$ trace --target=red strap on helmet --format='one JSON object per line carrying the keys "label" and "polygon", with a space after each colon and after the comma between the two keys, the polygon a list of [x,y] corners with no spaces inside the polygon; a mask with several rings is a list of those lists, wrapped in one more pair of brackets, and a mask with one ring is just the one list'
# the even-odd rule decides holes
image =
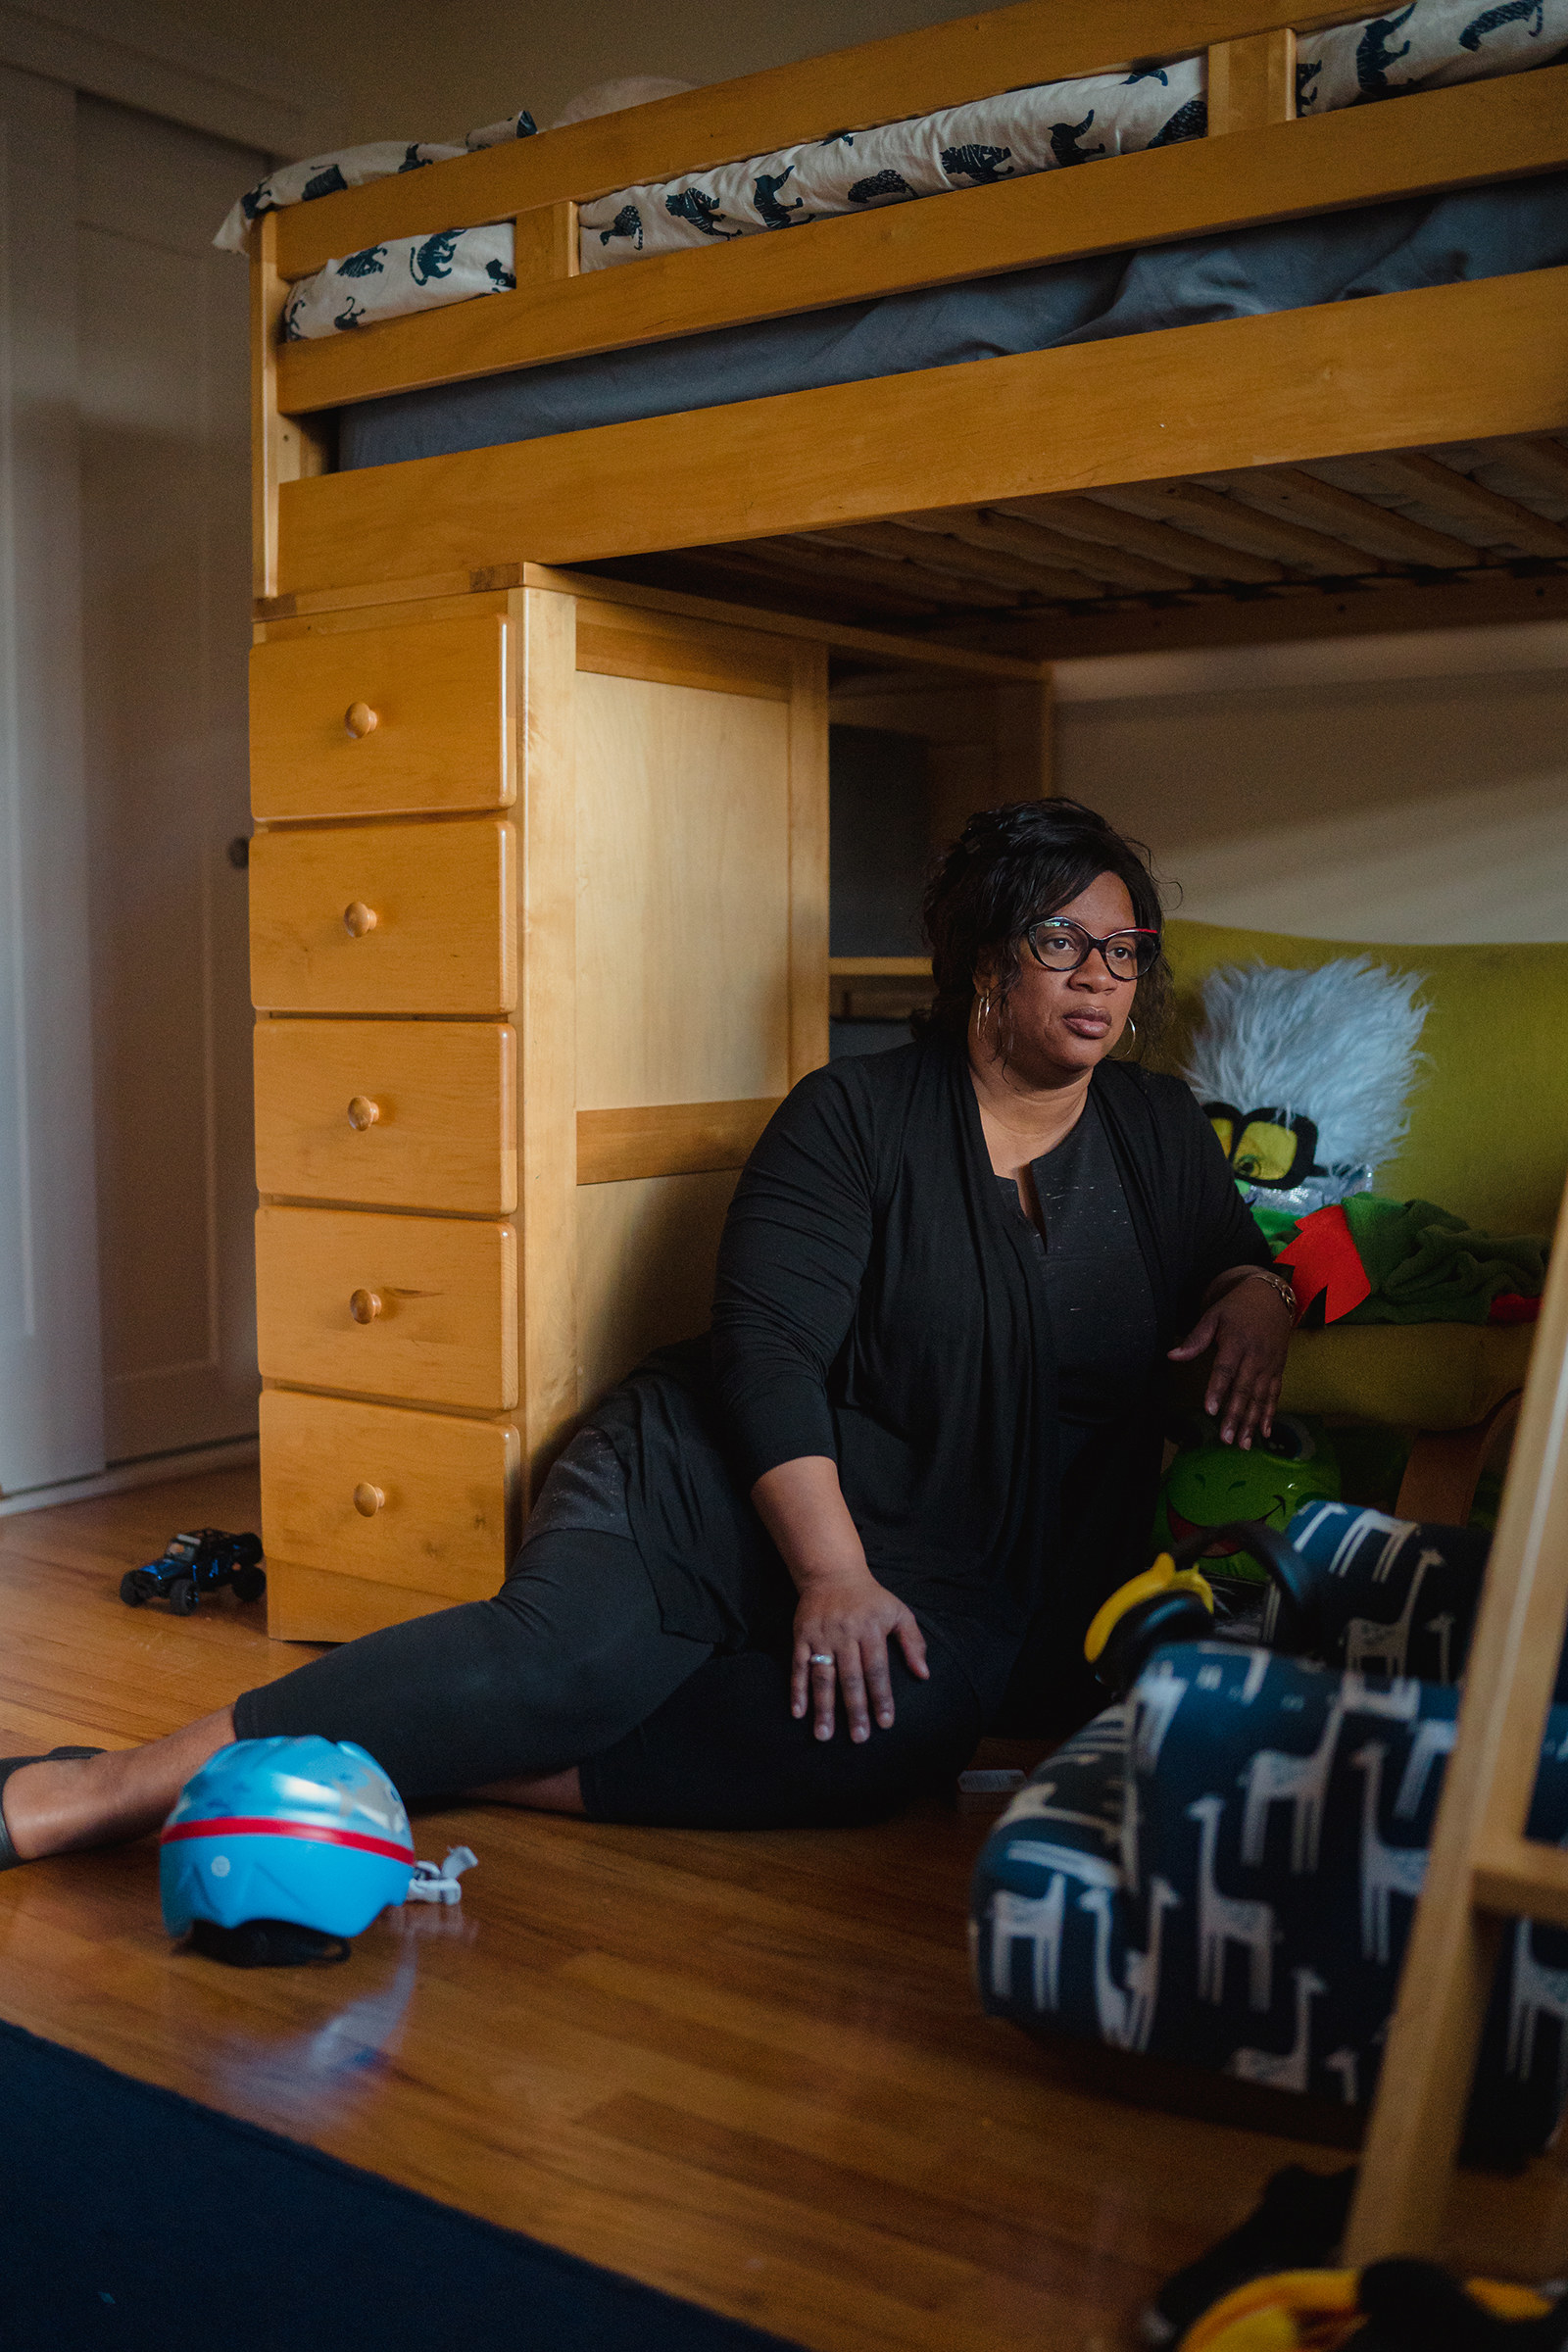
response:
{"label": "red strap on helmet", "polygon": [[161,1833],[161,1843],[203,1838],[254,1835],[275,1836],[334,1845],[375,1854],[413,1866],[416,1859],[414,1848],[355,1832],[322,1825],[299,1823],[264,1817],[223,1817],[168,1824]]}

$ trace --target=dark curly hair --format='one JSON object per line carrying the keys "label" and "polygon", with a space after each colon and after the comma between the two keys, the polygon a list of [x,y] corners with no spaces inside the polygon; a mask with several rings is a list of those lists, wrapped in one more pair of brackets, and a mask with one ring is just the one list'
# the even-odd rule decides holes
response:
{"label": "dark curly hair", "polygon": [[[1032,925],[1066,906],[1102,873],[1111,873],[1126,886],[1139,927],[1162,929],[1163,909],[1146,847],[1121,835],[1097,812],[1064,796],[1010,804],[975,813],[938,863],[923,899],[923,935],[931,954],[937,995],[922,1026],[953,1035],[966,1031],[979,964],[993,958],[997,974],[995,994],[1004,1012],[1017,980],[1025,934]],[[1156,1037],[1168,1016],[1171,998],[1170,971],[1162,954],[1138,983],[1134,1002],[1140,1052]]]}

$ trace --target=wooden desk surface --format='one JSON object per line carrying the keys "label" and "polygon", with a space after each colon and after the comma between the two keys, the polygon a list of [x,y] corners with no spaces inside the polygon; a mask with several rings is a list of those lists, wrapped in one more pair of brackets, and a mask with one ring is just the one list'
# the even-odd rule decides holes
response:
{"label": "wooden desk surface", "polygon": [[[159,1922],[152,1843],[0,1876],[0,2013],[34,2032],[483,2216],[826,2352],[1113,2352],[1150,2288],[1241,2217],[1273,2169],[1298,2158],[1327,2170],[1344,2156],[1219,2119],[1237,2088],[1203,2082],[1186,2115],[1140,2103],[1174,2086],[1148,2063],[1044,2049],[979,2013],[967,1981],[963,1924],[969,1864],[988,1822],[930,1806],[872,1832],[721,1835],[622,1830],[470,1806],[416,1823],[420,1852],[466,1840],[480,1857],[461,1909],[385,1913],[341,1970],[239,1974],[172,1950]],[[268,1643],[256,1609],[223,1600],[184,1621],[119,1601],[118,1579],[181,1526],[256,1524],[255,1477],[235,1472],[0,1520],[0,1753],[76,1740],[115,1744],[159,1734],[312,1654]],[[1568,2180],[1544,2161],[1511,2183],[1466,2176],[1456,2213],[1456,2257],[1532,2276],[1568,2264]]]}

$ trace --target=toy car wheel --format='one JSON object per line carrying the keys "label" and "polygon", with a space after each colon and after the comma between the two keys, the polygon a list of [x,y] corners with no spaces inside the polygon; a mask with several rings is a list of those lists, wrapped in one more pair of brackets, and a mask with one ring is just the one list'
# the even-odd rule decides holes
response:
{"label": "toy car wheel", "polygon": [[236,1568],[231,1581],[237,1599],[242,1602],[252,1602],[262,1597],[266,1589],[266,1574],[259,1566],[247,1564]]}
{"label": "toy car wheel", "polygon": [[197,1605],[197,1593],[194,1582],[189,1576],[181,1576],[174,1579],[170,1588],[169,1598],[172,1612],[178,1616],[186,1616],[193,1612]]}
{"label": "toy car wheel", "polygon": [[134,1607],[142,1605],[148,1596],[142,1571],[131,1569],[122,1576],[120,1587],[120,1596],[126,1605]]}

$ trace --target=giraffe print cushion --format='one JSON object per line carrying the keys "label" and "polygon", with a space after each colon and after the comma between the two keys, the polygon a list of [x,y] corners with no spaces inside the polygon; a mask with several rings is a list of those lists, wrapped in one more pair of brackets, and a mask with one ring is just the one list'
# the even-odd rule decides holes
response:
{"label": "giraffe print cushion", "polygon": [[[1375,1678],[1230,1645],[1186,1643],[1156,1652],[1125,1707],[1108,1709],[1042,1765],[990,1836],[975,1869],[971,1933],[975,1980],[984,2007],[1039,2033],[1058,2033],[1200,2066],[1254,2083],[1358,2105],[1371,2098],[1456,1719],[1458,1690],[1406,1678]],[[1521,1922],[1509,1929],[1488,2020],[1470,2120],[1472,2146],[1500,2162],[1540,2149],[1554,2129],[1568,2082],[1568,1934]],[[1530,1834],[1558,1842],[1568,1831],[1568,1707],[1551,1709],[1530,1822]]]}
{"label": "giraffe print cushion", "polygon": [[[1455,1683],[1462,1672],[1491,1538],[1480,1530],[1426,1526],[1340,1501],[1307,1504],[1290,1521],[1290,1542],[1320,1574],[1320,1608],[1329,1634],[1322,1650],[1327,1663],[1381,1675],[1409,1675],[1443,1684]],[[1272,1640],[1278,1621],[1278,1597],[1271,1587],[1263,1622],[1264,1641]],[[1560,1682],[1557,1698],[1568,1697]]]}

